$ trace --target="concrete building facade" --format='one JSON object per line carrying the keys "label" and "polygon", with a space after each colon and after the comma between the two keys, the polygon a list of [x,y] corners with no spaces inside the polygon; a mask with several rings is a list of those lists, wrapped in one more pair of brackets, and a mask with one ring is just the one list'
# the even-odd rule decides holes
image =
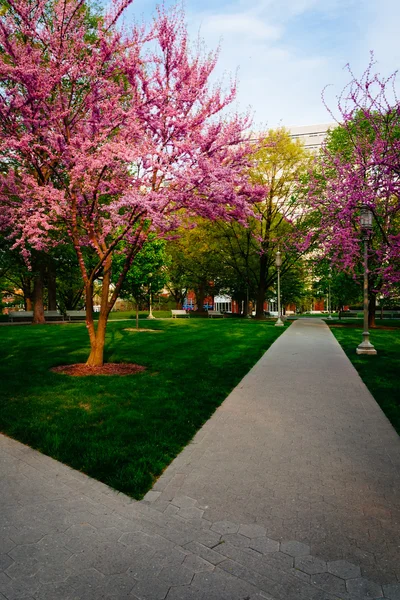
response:
{"label": "concrete building facade", "polygon": [[314,125],[288,127],[292,138],[295,139],[299,139],[304,145],[306,149],[315,152],[319,149],[325,138],[329,129],[334,129],[338,124],[334,122]]}

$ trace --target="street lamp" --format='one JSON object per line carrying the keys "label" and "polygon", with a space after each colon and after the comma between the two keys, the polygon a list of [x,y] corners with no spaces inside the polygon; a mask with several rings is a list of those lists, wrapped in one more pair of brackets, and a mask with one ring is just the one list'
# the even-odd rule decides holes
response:
{"label": "street lamp", "polygon": [[149,273],[149,314],[147,318],[148,319],[155,319],[152,312],[152,278],[153,274],[151,273]]}
{"label": "street lamp", "polygon": [[363,340],[356,349],[356,354],[365,354],[374,355],[378,353],[369,340],[368,319],[368,242],[373,223],[373,212],[365,205],[361,206],[360,222],[363,235],[364,247],[364,283],[363,287],[364,297],[364,314]]}
{"label": "street lamp", "polygon": [[277,284],[278,290],[277,288],[278,310],[278,318],[275,324],[275,326],[284,326],[284,324],[281,319],[281,308],[280,287],[280,270],[282,263],[282,259],[280,251],[278,250],[276,254],[275,264],[277,268]]}
{"label": "street lamp", "polygon": [[332,318],[332,307],[331,288],[331,276],[332,278],[331,270],[329,271],[328,280],[328,317],[327,317],[330,321]]}

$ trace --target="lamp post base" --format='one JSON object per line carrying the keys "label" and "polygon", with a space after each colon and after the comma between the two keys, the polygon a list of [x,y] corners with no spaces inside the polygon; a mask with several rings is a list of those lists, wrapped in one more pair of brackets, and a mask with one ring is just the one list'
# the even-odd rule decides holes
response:
{"label": "lamp post base", "polygon": [[378,353],[377,352],[373,345],[370,343],[369,338],[369,332],[363,332],[363,342],[360,343],[356,350],[357,355],[358,354],[362,354],[375,355]]}
{"label": "lamp post base", "polygon": [[278,319],[275,324],[275,326],[282,326],[283,328],[284,324],[279,316]]}

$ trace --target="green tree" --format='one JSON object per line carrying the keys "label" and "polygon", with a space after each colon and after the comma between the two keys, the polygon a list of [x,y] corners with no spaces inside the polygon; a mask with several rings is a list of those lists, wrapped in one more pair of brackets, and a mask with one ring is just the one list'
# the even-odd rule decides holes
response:
{"label": "green tree", "polygon": [[[145,303],[151,308],[153,297],[163,289],[167,280],[167,269],[169,261],[166,252],[166,242],[151,235],[136,256],[127,274],[123,285],[120,292],[120,297],[128,299],[133,299],[136,305],[136,326],[138,329],[138,313],[140,304]],[[113,276],[117,282],[119,276],[120,270],[123,266],[123,259],[124,255],[116,255],[113,265]]]}
{"label": "green tree", "polygon": [[247,230],[237,223],[218,223],[224,240],[224,247],[229,248],[227,260],[231,269],[235,271],[249,294],[256,302],[256,318],[263,318],[263,312],[267,291],[275,286],[277,275],[275,260],[277,250],[281,249],[283,261],[281,269],[282,279],[291,270],[302,253],[298,250],[299,237],[306,229],[306,220],[311,217],[305,214],[303,207],[306,192],[307,172],[310,165],[311,157],[299,140],[293,140],[284,128],[269,130],[254,157],[256,165],[249,174],[251,181],[265,187],[266,192],[263,200],[255,204],[255,212],[258,218],[249,218]]}
{"label": "green tree", "polygon": [[287,305],[293,304],[297,306],[300,306],[306,294],[305,268],[302,261],[298,260],[289,268],[285,271],[284,275],[281,279],[281,300],[283,311],[284,312]]}
{"label": "green tree", "polygon": [[168,252],[170,259],[168,269],[168,287],[177,302],[183,300],[183,293],[190,289],[196,293],[197,312],[205,312],[203,307],[206,296],[214,295],[226,290],[225,265],[223,253],[219,243],[219,239],[215,236],[215,227],[209,220],[197,218],[192,227],[189,222],[186,227],[179,229],[179,238],[168,242]]}
{"label": "green tree", "polygon": [[332,264],[329,258],[324,257],[316,261],[313,267],[313,293],[315,297],[323,298],[327,298],[330,293],[331,307],[335,310],[343,310],[344,306],[362,302],[362,272],[355,274],[351,274],[332,268]]}

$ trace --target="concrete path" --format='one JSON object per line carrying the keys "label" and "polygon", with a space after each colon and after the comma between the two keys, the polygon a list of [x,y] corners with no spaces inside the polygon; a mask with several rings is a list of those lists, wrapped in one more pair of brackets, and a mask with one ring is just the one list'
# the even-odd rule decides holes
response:
{"label": "concrete path", "polygon": [[136,502],[79,473],[8,438],[0,435],[0,600],[98,600],[102,599],[187,600],[333,600],[400,599],[400,443],[397,435],[372,398],[326,325],[318,319],[296,321],[273,345],[195,437],[192,443],[178,456],[142,502]]}

